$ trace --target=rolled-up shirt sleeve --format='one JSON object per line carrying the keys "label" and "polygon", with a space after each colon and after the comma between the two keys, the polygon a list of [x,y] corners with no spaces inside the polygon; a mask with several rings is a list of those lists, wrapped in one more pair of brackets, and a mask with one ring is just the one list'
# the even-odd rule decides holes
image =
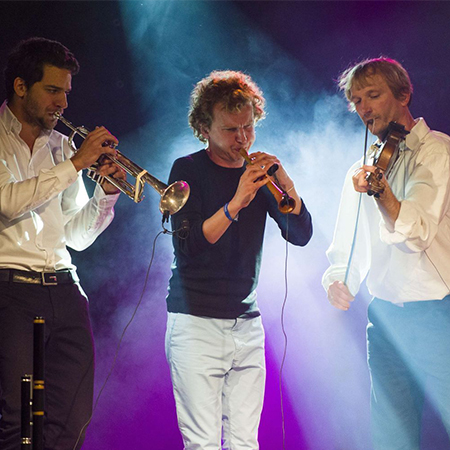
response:
{"label": "rolled-up shirt sleeve", "polygon": [[395,245],[401,250],[407,252],[420,252],[428,249],[435,238],[439,228],[440,223],[448,211],[449,205],[449,185],[450,165],[448,149],[446,144],[435,141],[432,148],[419,152],[415,166],[405,185],[405,196],[401,201],[400,211],[392,231],[382,220],[380,228],[380,239],[388,245]]}

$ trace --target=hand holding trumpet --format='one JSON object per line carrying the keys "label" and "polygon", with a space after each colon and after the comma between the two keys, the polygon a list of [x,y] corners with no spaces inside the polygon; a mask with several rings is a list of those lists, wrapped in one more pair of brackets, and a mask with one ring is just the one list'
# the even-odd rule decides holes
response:
{"label": "hand holding trumpet", "polygon": [[[87,134],[81,146],[71,159],[74,166],[77,171],[91,167],[97,163],[98,165],[96,172],[99,176],[104,177],[109,175],[117,179],[126,179],[125,171],[108,158],[102,158],[102,155],[110,155],[115,158],[116,152],[115,148],[119,142],[105,127],[98,127]],[[106,180],[101,185],[106,194],[114,194],[120,191]]]}
{"label": "hand holding trumpet", "polygon": [[[145,183],[151,185],[161,196],[159,207],[165,218],[181,209],[189,198],[190,186],[184,181],[177,181],[168,186],[126,157],[116,149],[118,142],[104,127],[100,127],[91,132],[83,126],[76,127],[69,121],[63,117],[61,113],[57,112],[53,115],[72,131],[68,138],[69,145],[73,145],[75,135],[81,136],[83,140],[88,142],[87,146],[82,145],[79,150],[74,149],[75,154],[71,159],[77,171],[87,167],[88,171],[87,176],[100,184],[106,193],[116,193],[121,191],[138,204],[143,198],[143,188]],[[129,183],[127,179],[127,173],[134,179],[134,184]],[[82,154],[79,156],[80,150]]]}
{"label": "hand holding trumpet", "polygon": [[[115,156],[116,152],[115,147],[118,143],[118,141],[105,127],[98,127],[93,131],[88,133],[85,138],[80,148],[79,148],[71,159],[77,171],[88,168],[94,164],[104,154]],[[106,146],[105,143],[111,144]]]}

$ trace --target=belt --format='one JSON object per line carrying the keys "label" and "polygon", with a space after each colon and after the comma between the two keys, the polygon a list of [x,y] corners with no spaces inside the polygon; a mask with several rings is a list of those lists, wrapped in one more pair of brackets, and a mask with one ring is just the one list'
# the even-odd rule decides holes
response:
{"label": "belt", "polygon": [[63,270],[55,272],[44,272],[24,271],[13,269],[0,269],[0,281],[8,281],[19,283],[50,285],[67,284],[72,284],[75,282],[71,270]]}

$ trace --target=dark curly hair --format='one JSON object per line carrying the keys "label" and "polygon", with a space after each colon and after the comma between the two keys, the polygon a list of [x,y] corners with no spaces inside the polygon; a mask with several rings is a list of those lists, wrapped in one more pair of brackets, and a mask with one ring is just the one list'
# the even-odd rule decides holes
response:
{"label": "dark curly hair", "polygon": [[9,55],[4,73],[7,98],[8,102],[12,100],[14,93],[14,80],[18,77],[24,80],[27,90],[35,83],[41,81],[43,77],[44,65],[49,65],[68,70],[74,75],[78,74],[79,68],[78,62],[72,53],[64,46],[59,42],[38,37],[35,37],[19,42]]}

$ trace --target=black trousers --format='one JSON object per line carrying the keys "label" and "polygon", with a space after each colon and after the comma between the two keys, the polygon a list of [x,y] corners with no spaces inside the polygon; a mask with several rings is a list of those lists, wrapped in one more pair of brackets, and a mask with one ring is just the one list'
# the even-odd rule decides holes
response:
{"label": "black trousers", "polygon": [[[0,281],[0,450],[20,450],[20,425],[21,403],[20,399],[21,379],[23,375],[32,373],[33,347],[33,320],[35,316],[43,316],[45,320],[45,404],[44,437],[46,450],[72,450],[85,423],[89,420],[92,409],[94,366],[94,349],[87,300],[78,284],[65,284],[54,286],[48,286]],[[76,448],[80,449],[84,438],[84,433]]]}

